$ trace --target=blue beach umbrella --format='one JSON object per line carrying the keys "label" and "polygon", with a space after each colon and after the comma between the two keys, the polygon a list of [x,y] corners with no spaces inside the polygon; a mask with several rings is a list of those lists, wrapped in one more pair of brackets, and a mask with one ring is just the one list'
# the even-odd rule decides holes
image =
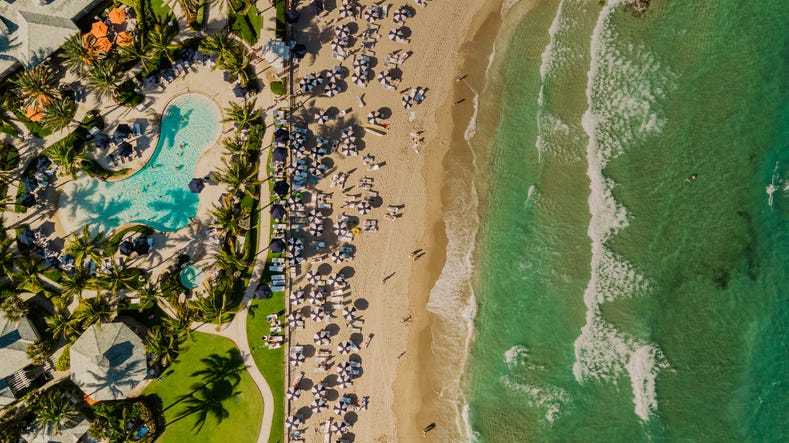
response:
{"label": "blue beach umbrella", "polygon": [[275,239],[270,242],[270,243],[269,247],[272,253],[280,253],[284,251],[286,247],[286,243],[281,239]]}
{"label": "blue beach umbrella", "polygon": [[203,190],[205,186],[205,181],[201,178],[193,178],[188,185],[189,190],[193,193],[199,193]]}
{"label": "blue beach umbrella", "polygon": [[284,206],[280,204],[276,204],[274,205],[273,205],[270,211],[271,216],[275,219],[282,219],[284,218],[286,214],[286,210]]}

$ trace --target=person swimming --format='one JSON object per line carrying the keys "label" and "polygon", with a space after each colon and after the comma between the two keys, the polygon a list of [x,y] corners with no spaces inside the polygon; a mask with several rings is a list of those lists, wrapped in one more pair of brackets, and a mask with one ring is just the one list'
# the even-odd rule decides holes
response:
{"label": "person swimming", "polygon": [[698,175],[694,173],[689,177],[686,180],[687,183],[691,183],[695,181],[698,177]]}

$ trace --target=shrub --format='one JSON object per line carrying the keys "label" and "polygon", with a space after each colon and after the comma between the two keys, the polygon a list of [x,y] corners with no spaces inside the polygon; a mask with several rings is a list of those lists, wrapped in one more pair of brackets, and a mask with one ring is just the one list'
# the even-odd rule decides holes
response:
{"label": "shrub", "polygon": [[19,163],[19,153],[17,149],[11,144],[4,141],[0,141],[0,170],[5,171],[9,171],[17,167]]}
{"label": "shrub", "polygon": [[284,83],[281,81],[275,81],[270,83],[270,88],[273,94],[278,95],[276,96],[281,96],[285,95],[286,91]]}
{"label": "shrub", "polygon": [[62,353],[58,359],[54,368],[58,371],[67,371],[70,367],[70,351],[71,343],[68,343],[64,348]]}

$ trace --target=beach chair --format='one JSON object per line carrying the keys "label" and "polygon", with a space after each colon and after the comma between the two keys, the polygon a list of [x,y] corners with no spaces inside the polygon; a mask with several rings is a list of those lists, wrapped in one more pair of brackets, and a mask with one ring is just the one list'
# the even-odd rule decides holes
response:
{"label": "beach chair", "polygon": [[285,266],[283,265],[273,265],[268,267],[269,271],[276,272],[283,272],[285,268]]}

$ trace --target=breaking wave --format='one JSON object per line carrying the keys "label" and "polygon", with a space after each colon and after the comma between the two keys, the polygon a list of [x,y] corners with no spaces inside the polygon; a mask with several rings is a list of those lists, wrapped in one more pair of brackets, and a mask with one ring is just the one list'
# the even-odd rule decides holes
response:
{"label": "breaking wave", "polygon": [[659,408],[655,391],[655,379],[660,370],[669,366],[658,347],[620,331],[602,315],[601,304],[620,298],[644,295],[649,292],[650,282],[626,260],[609,249],[607,244],[610,237],[628,226],[627,209],[614,199],[613,192],[616,183],[602,173],[609,161],[623,154],[628,147],[647,136],[659,133],[664,124],[662,116],[654,110],[655,101],[665,94],[664,85],[668,81],[660,75],[661,66],[656,58],[644,48],[630,42],[616,46],[617,35],[612,22],[613,13],[623,0],[611,0],[603,7],[594,29],[590,45],[591,59],[586,91],[588,108],[582,119],[582,125],[588,137],[587,156],[590,193],[588,201],[591,217],[587,233],[591,240],[592,255],[590,280],[584,293],[584,302],[587,308],[586,321],[575,344],[576,359],[573,369],[577,381],[596,380],[612,381],[626,372],[630,377],[636,414],[645,422]]}

